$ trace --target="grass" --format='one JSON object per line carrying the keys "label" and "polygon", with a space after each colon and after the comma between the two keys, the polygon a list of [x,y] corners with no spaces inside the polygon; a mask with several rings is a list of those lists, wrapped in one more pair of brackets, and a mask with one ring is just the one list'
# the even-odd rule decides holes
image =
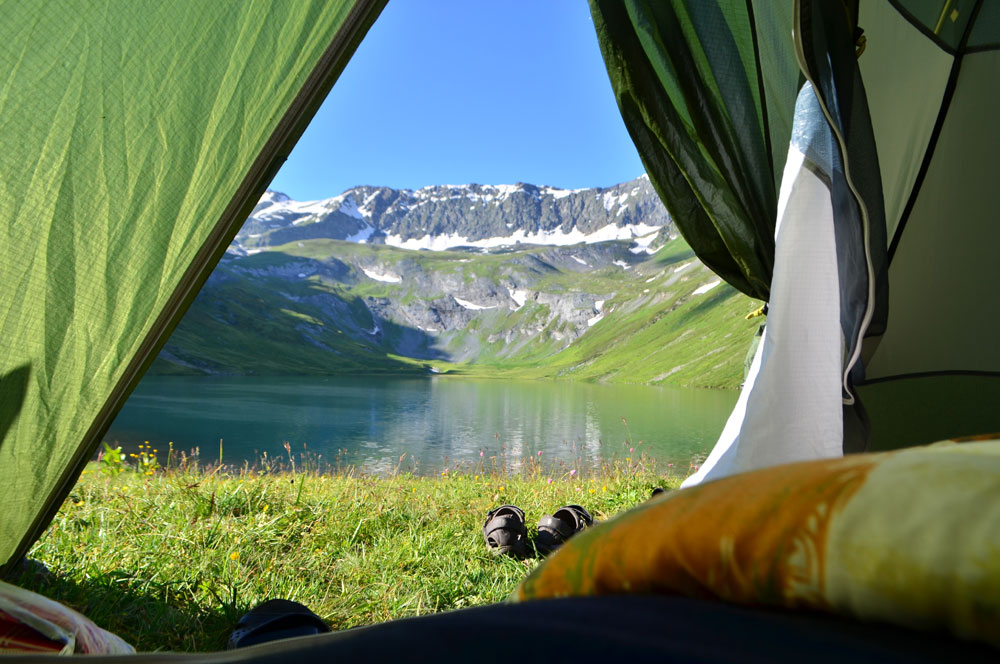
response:
{"label": "grass", "polygon": [[[591,252],[587,246],[557,250],[551,247],[528,247],[487,254],[464,252],[414,252],[386,246],[355,244],[331,240],[303,240],[221,265],[174,333],[153,369],[155,373],[295,374],[426,373],[431,365],[438,372],[498,378],[527,379],[552,378],[632,384],[663,384],[691,387],[736,388],[743,380],[743,360],[759,322],[743,318],[761,304],[723,283],[704,293],[698,288],[720,280],[696,259],[690,247],[678,237],[644,260],[628,252],[629,242],[607,243],[602,267],[581,271],[565,252]],[[380,321],[381,335],[372,335],[374,321],[367,303],[384,298],[420,310],[441,299],[447,300],[459,281],[487,289],[509,284],[544,297],[513,310],[504,307],[476,311],[470,323],[432,334],[404,322]],[[554,295],[582,298],[586,307],[573,306],[578,313],[600,300],[602,314],[576,338],[563,314],[557,315],[549,298]],[[365,264],[408,275],[400,284],[375,281],[361,275]],[[272,267],[286,276],[265,276]],[[607,260],[616,257],[628,270]]]}
{"label": "grass", "polygon": [[397,472],[385,477],[361,476],[348,469],[325,473],[303,459],[279,472],[201,466],[189,460],[178,468],[173,457],[165,470],[147,449],[130,465],[106,456],[104,462],[92,462],[29,556],[49,567],[51,574],[26,571],[11,581],[73,607],[142,650],[201,651],[221,649],[239,616],[267,598],[288,598],[306,604],[337,630],[403,617],[503,601],[538,561],[494,557],[488,552],[480,532],[488,509],[510,502],[524,509],[530,526],[565,503],[583,504],[600,521],[646,500],[654,486],[677,487],[682,477],[661,476],[643,459],[610,463],[585,477],[579,472],[545,467],[530,459],[518,475],[495,466],[495,460],[426,477]]}

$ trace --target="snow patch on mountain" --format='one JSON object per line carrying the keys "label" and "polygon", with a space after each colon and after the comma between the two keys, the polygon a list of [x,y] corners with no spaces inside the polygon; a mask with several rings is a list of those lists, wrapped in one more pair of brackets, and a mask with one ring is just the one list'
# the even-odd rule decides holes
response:
{"label": "snow patch on mountain", "polygon": [[452,296],[456,303],[466,309],[473,310],[485,310],[497,308],[497,305],[492,305],[488,306],[484,305],[480,305],[454,296]]}
{"label": "snow patch on mountain", "polygon": [[376,281],[391,283],[399,283],[402,281],[401,277],[390,274],[382,274],[366,268],[361,268],[365,275]]}
{"label": "snow patch on mountain", "polygon": [[487,249],[524,244],[566,246],[583,243],[588,244],[618,240],[629,240],[660,229],[643,224],[620,226],[610,224],[592,233],[585,233],[576,228],[568,232],[564,231],[560,228],[550,231],[544,230],[534,233],[528,233],[518,228],[512,235],[475,240],[457,234],[427,235],[419,238],[403,239],[401,235],[390,234],[385,237],[386,244],[404,249],[442,251],[456,247],[470,247]]}
{"label": "snow patch on mountain", "polygon": [[673,270],[674,273],[678,273],[685,270],[689,268],[695,264],[695,261],[691,261],[689,262],[684,264],[678,267]]}
{"label": "snow patch on mountain", "polygon": [[343,199],[339,208],[339,212],[359,220],[364,219],[353,196],[349,195]]}
{"label": "snow patch on mountain", "polygon": [[371,225],[367,225],[355,234],[348,236],[345,240],[349,242],[360,243],[367,243],[376,230]]}
{"label": "snow patch on mountain", "polygon": [[635,254],[654,254],[657,250],[651,248],[652,242],[659,236],[658,228],[653,231],[653,232],[646,234],[639,233],[640,237],[636,237],[634,246],[630,247],[630,251]]}
{"label": "snow patch on mountain", "polygon": [[512,289],[508,287],[508,294],[515,303],[518,309],[525,305],[528,295],[528,290]]}
{"label": "snow patch on mountain", "polygon": [[703,285],[693,291],[693,295],[700,295],[705,293],[711,290],[720,284],[722,280],[716,280],[709,283]]}

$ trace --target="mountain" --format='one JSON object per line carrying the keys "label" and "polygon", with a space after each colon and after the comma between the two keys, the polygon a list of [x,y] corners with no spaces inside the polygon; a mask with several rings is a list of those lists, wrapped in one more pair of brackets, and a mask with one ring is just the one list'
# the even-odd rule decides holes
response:
{"label": "mountain", "polygon": [[670,218],[645,175],[632,181],[607,188],[568,190],[524,184],[492,186],[475,184],[434,186],[415,190],[365,186],[352,188],[333,198],[308,202],[297,202],[280,193],[268,190],[235,238],[231,252],[245,254],[299,240],[322,238],[390,245],[402,248],[441,250],[458,247],[489,248],[519,244],[568,245],[647,236],[670,224]]}
{"label": "mountain", "polygon": [[682,239],[672,238],[669,218],[644,177],[612,188],[568,191],[530,185],[434,187],[413,191],[361,186],[322,202],[300,203],[274,191],[266,193],[152,367],[156,373],[248,374],[305,373],[458,373],[732,387],[742,380],[742,361],[755,325],[742,317],[758,305],[722,282],[698,261]]}

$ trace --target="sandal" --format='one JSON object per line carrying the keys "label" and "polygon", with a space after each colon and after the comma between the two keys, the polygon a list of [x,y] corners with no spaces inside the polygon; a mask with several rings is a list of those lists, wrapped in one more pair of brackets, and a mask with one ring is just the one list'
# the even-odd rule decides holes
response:
{"label": "sandal", "polygon": [[228,649],[240,648],[279,639],[318,634],[332,631],[330,627],[318,616],[300,603],[282,599],[273,599],[263,603],[241,617],[228,642]]}
{"label": "sandal", "polygon": [[593,525],[593,517],[586,509],[579,505],[568,505],[562,507],[553,514],[542,518],[538,524],[538,536],[536,540],[536,547],[543,556],[549,554],[560,546],[573,535]]}
{"label": "sandal", "polygon": [[488,546],[494,554],[504,554],[519,557],[527,556],[528,549],[524,511],[514,505],[504,505],[489,512],[483,527],[483,536]]}

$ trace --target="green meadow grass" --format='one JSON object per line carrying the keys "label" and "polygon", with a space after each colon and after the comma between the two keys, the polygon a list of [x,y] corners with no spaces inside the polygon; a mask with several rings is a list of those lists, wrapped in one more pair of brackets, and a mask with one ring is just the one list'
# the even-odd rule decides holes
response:
{"label": "green meadow grass", "polygon": [[[160,357],[152,367],[155,373],[198,374],[207,371],[269,375],[294,374],[393,374],[426,375],[431,366],[436,372],[495,378],[552,379],[735,389],[742,381],[744,358],[760,321],[744,318],[762,304],[736,291],[699,263],[690,247],[679,237],[626,271],[617,264],[584,272],[560,268],[543,260],[551,248],[533,247],[489,254],[461,252],[417,252],[379,245],[363,245],[331,240],[303,240],[240,259],[241,270],[266,272],[268,268],[295,266],[311,260],[328,265],[362,260],[427,276],[447,275],[466,282],[481,278],[492,284],[531,283],[531,289],[545,293],[586,294],[603,301],[602,316],[579,337],[562,320],[549,321],[551,303],[528,301],[513,312],[505,308],[480,312],[467,327],[423,339],[419,357],[439,357],[431,360],[402,357],[386,351],[406,335],[413,338],[415,330],[382,320],[383,340],[357,333],[375,324],[365,298],[385,298],[401,303],[450,297],[450,292],[435,292],[420,280],[390,283],[361,278],[349,283],[315,276],[299,280],[262,276],[251,279],[229,275],[210,284],[191,308],[166,345],[171,361]],[[330,314],[331,302],[341,302],[337,315]],[[719,285],[704,293],[698,288],[715,282]]]}
{"label": "green meadow grass", "polygon": [[565,504],[580,503],[601,521],[646,500],[654,486],[677,487],[683,476],[661,475],[645,459],[619,460],[583,476],[574,469],[548,469],[529,459],[517,473],[486,463],[427,477],[398,472],[385,477],[361,476],[348,469],[330,472],[287,465],[280,472],[200,466],[190,462],[168,469],[158,466],[155,451],[148,450],[132,463],[91,463],[28,558],[48,566],[49,574],[30,565],[11,581],[76,609],[142,650],[201,651],[222,649],[239,616],[266,599],[285,598],[303,602],[336,629],[503,601],[539,561],[494,557],[487,549],[481,531],[488,510],[510,502],[525,510],[532,538],[536,521]]}

